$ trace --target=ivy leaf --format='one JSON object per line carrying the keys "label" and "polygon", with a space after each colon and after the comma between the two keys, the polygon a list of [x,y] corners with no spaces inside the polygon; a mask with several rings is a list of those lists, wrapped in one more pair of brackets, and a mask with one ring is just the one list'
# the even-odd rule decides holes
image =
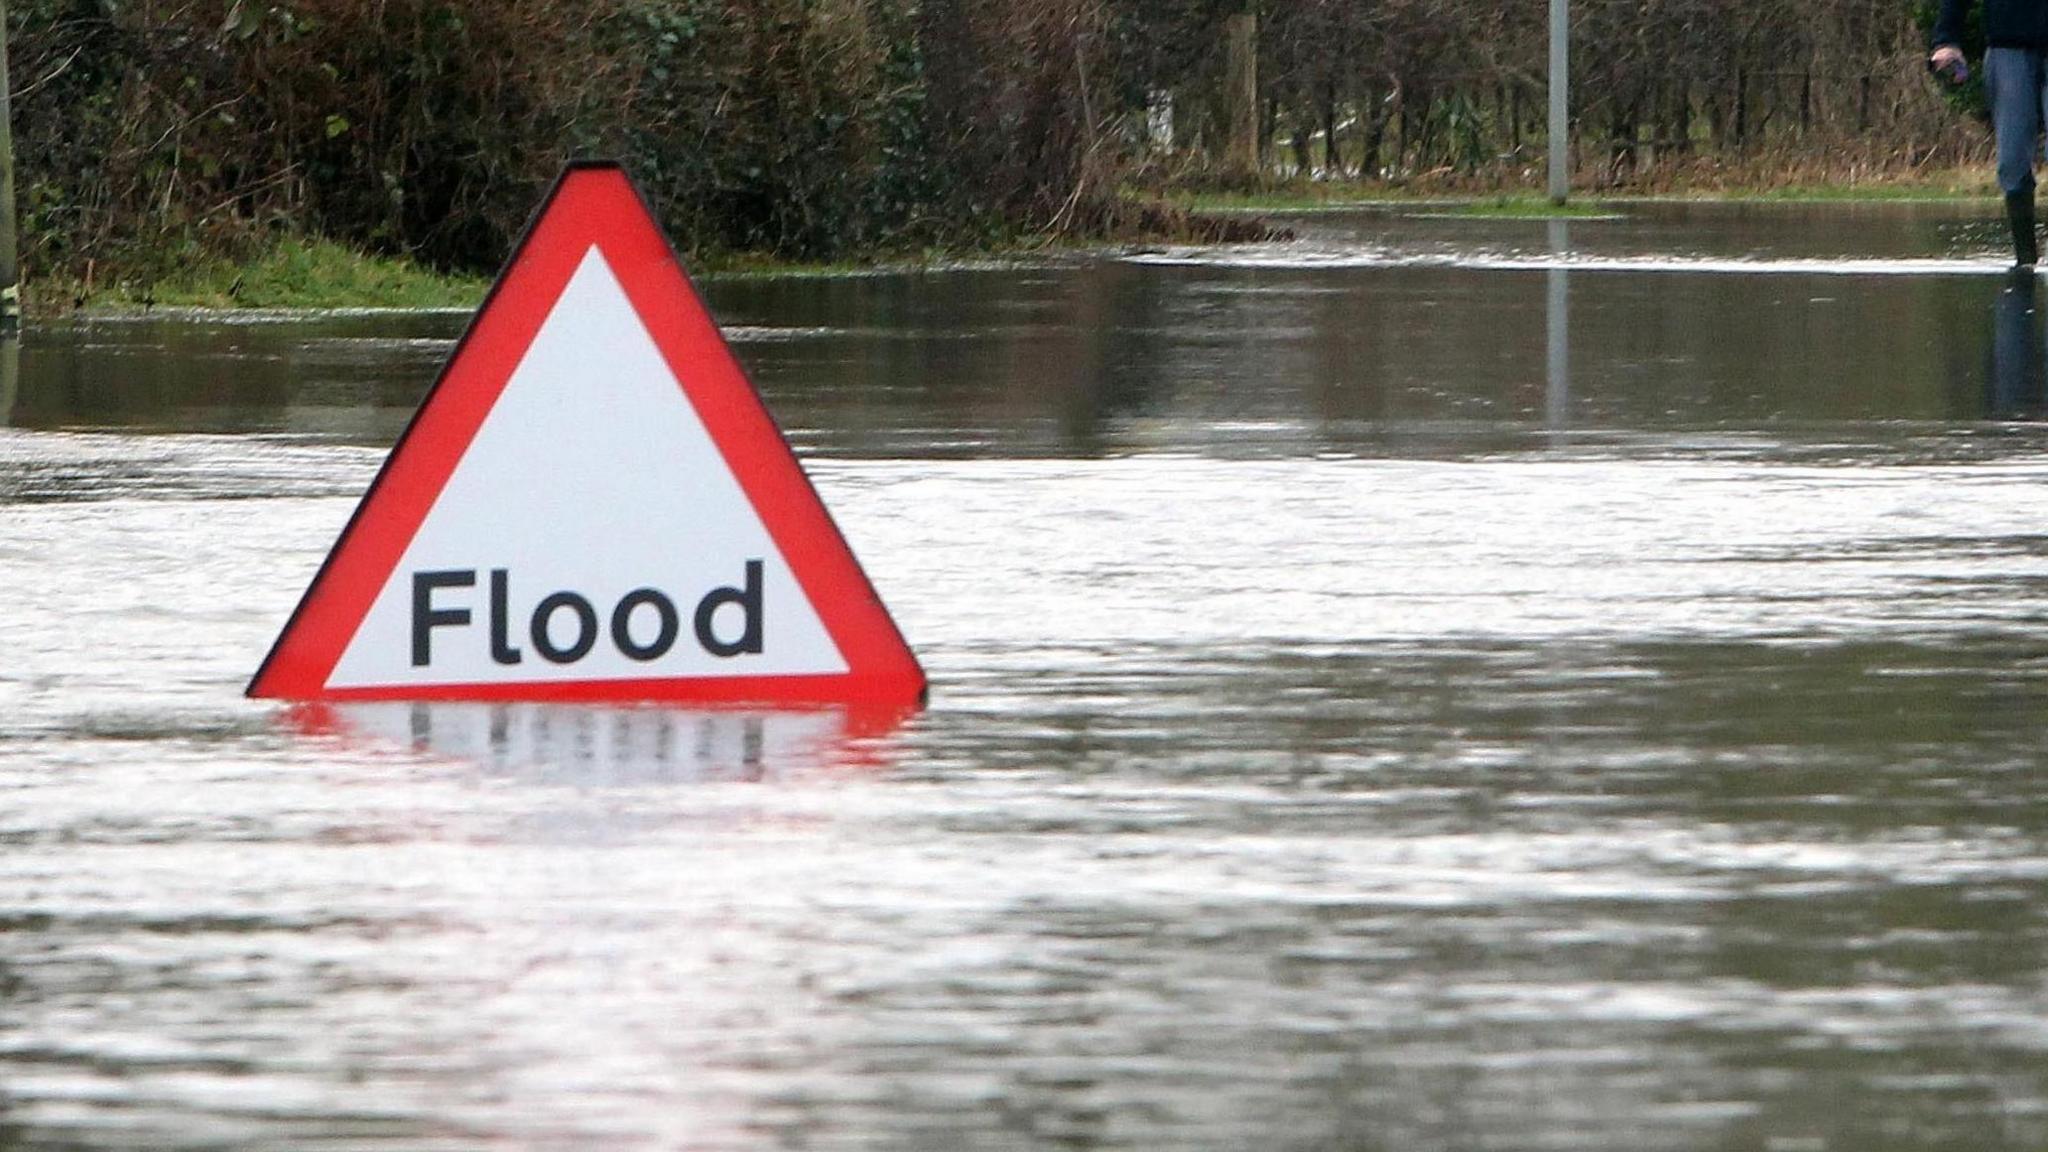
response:
{"label": "ivy leaf", "polygon": [[219,36],[224,39],[230,36],[239,41],[249,41],[262,27],[263,13],[243,0],[236,0],[228,12],[219,30]]}

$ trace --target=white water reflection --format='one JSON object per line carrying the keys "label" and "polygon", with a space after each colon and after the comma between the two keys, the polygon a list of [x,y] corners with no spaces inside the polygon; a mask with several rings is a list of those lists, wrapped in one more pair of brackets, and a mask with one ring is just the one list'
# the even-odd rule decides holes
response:
{"label": "white water reflection", "polygon": [[528,703],[379,702],[295,706],[285,714],[290,727],[306,735],[338,738],[348,743],[461,762],[491,774],[532,781],[593,788],[719,782],[760,782],[822,772],[884,769],[889,761],[888,742],[907,714],[828,707],[779,711],[732,708],[614,707]]}

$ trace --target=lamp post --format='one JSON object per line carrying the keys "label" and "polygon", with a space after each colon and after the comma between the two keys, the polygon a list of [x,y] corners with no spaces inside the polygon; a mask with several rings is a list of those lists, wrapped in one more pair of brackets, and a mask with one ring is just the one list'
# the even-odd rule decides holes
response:
{"label": "lamp post", "polygon": [[1549,109],[1549,146],[1548,191],[1551,202],[1561,208],[1567,202],[1569,187],[1569,170],[1568,147],[1569,37],[1568,0],[1549,0],[1550,26],[1548,85]]}

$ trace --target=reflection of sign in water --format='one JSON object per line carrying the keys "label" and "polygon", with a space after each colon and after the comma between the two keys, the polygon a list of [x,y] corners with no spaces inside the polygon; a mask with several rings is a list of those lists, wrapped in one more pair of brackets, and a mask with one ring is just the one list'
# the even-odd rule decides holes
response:
{"label": "reflection of sign in water", "polygon": [[616,165],[581,165],[564,175],[249,688],[250,695],[296,699],[468,699],[918,703],[925,689],[922,672],[628,179]]}
{"label": "reflection of sign in water", "polygon": [[304,705],[291,714],[302,731],[472,763],[492,774],[592,787],[772,779],[791,775],[882,767],[887,739],[901,724],[902,714],[829,708],[781,711],[725,709],[615,708],[527,703],[378,702]]}

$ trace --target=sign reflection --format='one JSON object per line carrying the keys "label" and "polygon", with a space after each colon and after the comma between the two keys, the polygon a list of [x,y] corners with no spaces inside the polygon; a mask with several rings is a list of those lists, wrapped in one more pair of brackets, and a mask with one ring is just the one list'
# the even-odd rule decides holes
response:
{"label": "sign reflection", "polygon": [[822,773],[884,770],[893,761],[892,738],[909,718],[907,711],[834,708],[777,711],[728,708],[691,709],[514,703],[384,702],[297,705],[286,713],[289,724],[304,734],[334,738],[353,746],[407,750],[417,754],[470,763],[491,774],[535,782],[597,787],[760,781]]}

